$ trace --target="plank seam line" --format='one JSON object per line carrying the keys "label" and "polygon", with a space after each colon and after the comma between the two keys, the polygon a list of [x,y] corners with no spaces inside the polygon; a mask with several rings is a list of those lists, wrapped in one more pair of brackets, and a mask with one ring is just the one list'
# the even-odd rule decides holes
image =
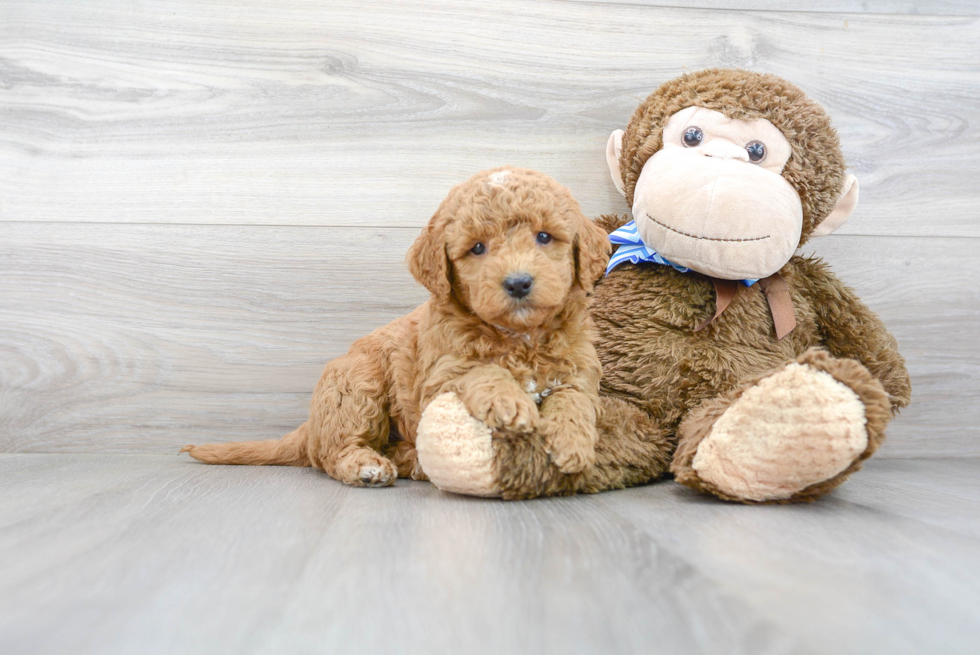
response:
{"label": "plank seam line", "polygon": [[[172,227],[197,227],[220,228],[228,227],[247,228],[331,229],[392,230],[405,230],[420,231],[425,223],[416,226],[392,225],[341,224],[333,225],[277,224],[253,223],[201,223],[167,222],[133,222],[111,221],[50,221],[6,220],[0,219],[0,225],[54,225],[61,226],[84,225],[119,226]],[[865,233],[830,234],[836,238],[871,237],[909,239],[980,239],[980,235],[943,234],[938,235],[887,234]],[[811,241],[805,245],[810,245],[815,242]]]}
{"label": "plank seam line", "polygon": [[676,4],[633,2],[604,2],[600,0],[561,0],[564,2],[577,5],[590,5],[602,7],[614,6],[619,7],[632,7],[648,9],[672,9],[692,11],[703,11],[754,14],[790,14],[814,16],[822,16],[895,17],[912,19],[925,18],[937,18],[941,19],[956,18],[977,18],[980,13],[919,14],[915,13],[842,11],[815,11],[784,9],[762,9],[719,7],[701,7]]}

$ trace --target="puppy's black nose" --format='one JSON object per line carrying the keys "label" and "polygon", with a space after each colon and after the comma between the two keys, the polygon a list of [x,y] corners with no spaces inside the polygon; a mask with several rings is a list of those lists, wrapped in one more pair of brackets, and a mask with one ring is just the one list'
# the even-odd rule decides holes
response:
{"label": "puppy's black nose", "polygon": [[508,276],[503,282],[503,286],[509,295],[514,298],[519,299],[526,297],[530,293],[533,283],[533,279],[528,273],[519,273]]}

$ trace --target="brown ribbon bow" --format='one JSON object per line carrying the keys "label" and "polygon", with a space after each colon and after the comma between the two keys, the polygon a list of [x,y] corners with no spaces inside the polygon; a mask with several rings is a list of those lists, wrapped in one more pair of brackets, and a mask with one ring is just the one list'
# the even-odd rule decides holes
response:
{"label": "brown ribbon bow", "polygon": [[[780,340],[792,331],[796,326],[795,312],[788,284],[782,276],[777,273],[757,281],[766,297],[773,318],[777,339]],[[716,320],[731,303],[742,284],[736,281],[713,278],[709,277],[714,287],[716,295],[716,309],[714,315],[702,323],[695,331],[700,331]]]}

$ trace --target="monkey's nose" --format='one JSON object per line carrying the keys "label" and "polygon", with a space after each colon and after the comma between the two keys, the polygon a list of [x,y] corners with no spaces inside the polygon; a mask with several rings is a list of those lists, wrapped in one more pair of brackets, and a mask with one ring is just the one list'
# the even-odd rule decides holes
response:
{"label": "monkey's nose", "polygon": [[745,149],[726,139],[719,138],[710,140],[702,148],[702,153],[706,156],[722,159],[734,159],[748,162],[749,158]]}
{"label": "monkey's nose", "polygon": [[503,287],[512,298],[521,299],[525,297],[530,293],[533,283],[533,277],[526,273],[519,273],[508,276],[503,282]]}

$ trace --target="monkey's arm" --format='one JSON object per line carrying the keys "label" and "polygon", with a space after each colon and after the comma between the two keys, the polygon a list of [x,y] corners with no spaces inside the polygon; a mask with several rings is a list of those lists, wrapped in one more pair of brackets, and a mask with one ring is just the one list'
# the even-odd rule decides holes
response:
{"label": "monkey's arm", "polygon": [[803,259],[801,263],[801,273],[809,290],[823,344],[834,356],[855,359],[861,362],[882,384],[889,396],[893,413],[908,405],[911,395],[911,385],[904,358],[898,351],[896,340],[888,331],[878,316],[862,303],[858,296],[831,273],[825,263],[817,259]]}

